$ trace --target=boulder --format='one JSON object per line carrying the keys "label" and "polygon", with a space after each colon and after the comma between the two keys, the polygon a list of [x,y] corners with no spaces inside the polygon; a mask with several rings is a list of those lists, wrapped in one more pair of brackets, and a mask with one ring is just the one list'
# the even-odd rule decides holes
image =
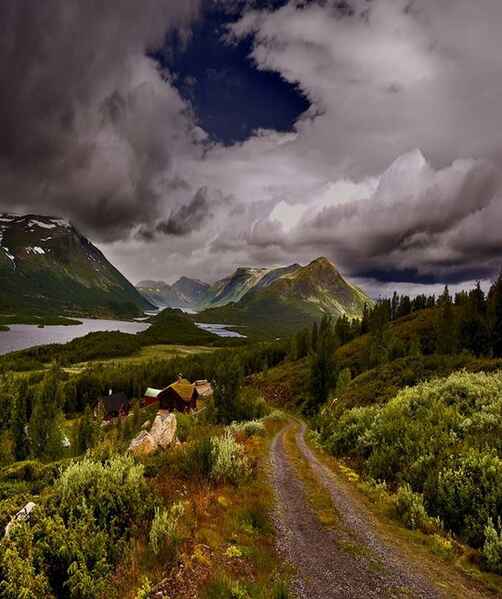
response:
{"label": "boulder", "polygon": [[139,433],[130,443],[128,450],[137,455],[149,455],[159,449],[166,449],[176,443],[176,416],[166,411],[159,411],[156,416],[149,432],[145,430],[149,425],[149,421],[146,422]]}
{"label": "boulder", "polygon": [[164,411],[159,411],[157,414],[150,430],[150,434],[162,449],[166,449],[176,443],[176,431],[177,425],[176,416],[172,413]]}
{"label": "boulder", "polygon": [[157,443],[153,437],[149,432],[143,430],[132,440],[129,446],[128,451],[130,451],[134,454],[140,456],[148,455],[156,451],[158,447]]}
{"label": "boulder", "polygon": [[8,538],[13,526],[18,522],[25,521],[29,519],[31,513],[36,506],[35,502],[28,502],[21,510],[14,515],[7,525],[5,531],[4,537]]}

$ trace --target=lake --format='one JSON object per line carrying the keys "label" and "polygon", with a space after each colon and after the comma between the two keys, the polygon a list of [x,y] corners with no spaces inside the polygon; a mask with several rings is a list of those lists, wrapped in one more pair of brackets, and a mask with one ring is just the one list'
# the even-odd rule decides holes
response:
{"label": "lake", "polygon": [[227,328],[230,325],[220,324],[213,324],[199,323],[195,323],[197,327],[201,329],[212,333],[218,336],[223,337],[242,338],[246,338],[246,336],[234,331]]}
{"label": "lake", "polygon": [[59,325],[40,328],[36,325],[9,325],[10,331],[0,331],[0,355],[15,351],[29,348],[35,346],[56,343],[64,343],[92,332],[105,331],[118,331],[126,333],[137,333],[145,330],[149,327],[149,323],[93,319],[79,319],[83,324],[69,326]]}

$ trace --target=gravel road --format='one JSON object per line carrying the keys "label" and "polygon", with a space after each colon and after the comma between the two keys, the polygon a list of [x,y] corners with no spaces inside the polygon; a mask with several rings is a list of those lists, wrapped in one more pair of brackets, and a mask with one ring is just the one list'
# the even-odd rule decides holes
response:
{"label": "gravel road", "polygon": [[295,436],[295,442],[323,486],[331,495],[332,501],[341,522],[332,528],[324,527],[309,505],[304,485],[285,451],[284,437],[292,424],[276,436],[271,448],[272,476],[278,500],[275,521],[278,531],[279,550],[287,561],[293,565],[297,574],[293,584],[293,591],[298,599],[381,599],[404,598],[432,599],[445,597],[423,573],[419,573],[405,558],[379,538],[366,514],[356,505],[343,482],[338,480],[332,472],[316,458],[307,446],[304,439],[305,426],[300,427]]}

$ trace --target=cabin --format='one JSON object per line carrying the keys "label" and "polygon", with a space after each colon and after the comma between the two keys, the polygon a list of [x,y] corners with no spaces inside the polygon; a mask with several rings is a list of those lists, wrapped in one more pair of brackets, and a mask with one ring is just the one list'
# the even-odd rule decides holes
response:
{"label": "cabin", "polygon": [[185,413],[195,410],[196,408],[197,393],[195,387],[186,379],[180,378],[174,383],[170,385],[158,395],[159,407],[162,410],[167,410],[171,412],[176,411]]}
{"label": "cabin", "polygon": [[110,393],[106,396],[99,398],[98,403],[99,408],[102,413],[105,420],[110,420],[116,417],[127,415],[130,409],[130,402],[124,392],[113,393],[110,389]]}
{"label": "cabin", "polygon": [[201,380],[196,380],[194,383],[194,387],[196,391],[197,395],[197,399],[210,399],[213,395],[213,389],[211,384],[208,380],[205,379]]}
{"label": "cabin", "polygon": [[148,387],[150,388],[147,388],[144,394],[143,401],[143,406],[147,406],[151,405],[155,403],[159,400],[159,396],[163,391],[163,390],[152,388]]}

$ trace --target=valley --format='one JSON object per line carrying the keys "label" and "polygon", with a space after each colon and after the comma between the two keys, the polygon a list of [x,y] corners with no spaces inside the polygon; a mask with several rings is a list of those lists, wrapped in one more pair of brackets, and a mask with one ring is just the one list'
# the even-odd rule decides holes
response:
{"label": "valley", "polygon": [[[485,295],[480,286],[452,297],[446,287],[441,296],[397,296],[376,302],[345,279],[331,261],[321,257],[304,266],[264,269],[237,268],[233,275],[213,285],[183,277],[167,290],[156,281],[147,281],[132,293],[146,293],[125,320],[105,319],[104,304],[61,305],[54,294],[55,311],[5,311],[6,330],[0,332],[0,405],[5,416],[0,425],[0,525],[15,530],[0,543],[0,596],[66,597],[65,587],[81,598],[149,599],[155,597],[247,599],[395,597],[486,598],[502,594],[502,532],[496,518],[502,508],[500,437],[502,276]],[[39,227],[64,228],[53,233],[86,244],[71,226],[40,217],[5,217],[5,233],[33,236]],[[154,428],[166,418],[166,405],[170,405],[168,421],[174,427],[165,446],[152,441]],[[40,257],[19,245],[13,255],[21,272],[26,255]],[[109,266],[88,285],[108,288]],[[15,514],[33,504],[36,515],[18,524]],[[183,307],[154,307],[161,293]],[[67,541],[67,554],[61,556],[48,534]],[[86,502],[68,503],[66,487]],[[129,515],[118,513],[114,502],[119,496]],[[119,489],[113,477],[136,482]],[[90,574],[83,582],[73,576],[75,570]],[[85,318],[86,310],[96,310],[101,319]],[[464,497],[460,512],[455,496]],[[210,393],[197,396],[197,387]]]}
{"label": "valley", "polygon": [[[0,357],[0,397],[5,415],[0,433],[0,522],[4,527],[18,510],[32,501],[37,507],[37,517],[21,529],[33,540],[37,558],[27,552],[21,535],[0,543],[0,574],[16,593],[43,589],[43,596],[63,596],[51,570],[56,563],[66,584],[75,585],[68,566],[78,560],[77,538],[87,539],[82,551],[91,561],[98,550],[89,540],[96,535],[125,547],[120,556],[102,546],[98,551],[105,569],[89,566],[92,576],[86,583],[88,597],[174,597],[229,598],[239,594],[250,599],[370,596],[462,597],[485,598],[502,593],[496,518],[500,504],[499,411],[501,354],[497,339],[496,307],[502,300],[502,281],[497,282],[486,297],[478,288],[455,298],[400,297],[373,305],[358,319],[324,317],[279,340],[223,338],[195,326],[194,316],[172,308],[147,316],[142,333],[95,332],[67,343],[29,349]],[[175,412],[177,444],[150,454],[131,456],[130,442],[147,431],[160,407],[143,399],[147,389],[168,390],[182,375],[185,387],[193,381],[209,381],[215,395],[199,401],[195,411]],[[105,497],[121,495],[111,475],[136,477],[135,490],[127,490],[128,519],[119,530],[108,526],[115,508],[109,503],[105,520],[99,520],[104,498],[94,505],[94,480],[99,481]],[[62,493],[62,485],[80,485],[78,493],[88,497],[88,529],[82,531]],[[128,402],[128,410],[103,423],[97,407],[110,392]],[[70,541],[68,558],[48,547],[47,532],[55,527]],[[467,323],[474,320],[487,328],[484,343]],[[464,479],[456,479],[453,456],[464,469]],[[451,493],[463,493],[464,503],[460,513]],[[20,580],[14,575],[21,559],[25,573]],[[472,514],[485,513],[484,519],[473,521]]]}

